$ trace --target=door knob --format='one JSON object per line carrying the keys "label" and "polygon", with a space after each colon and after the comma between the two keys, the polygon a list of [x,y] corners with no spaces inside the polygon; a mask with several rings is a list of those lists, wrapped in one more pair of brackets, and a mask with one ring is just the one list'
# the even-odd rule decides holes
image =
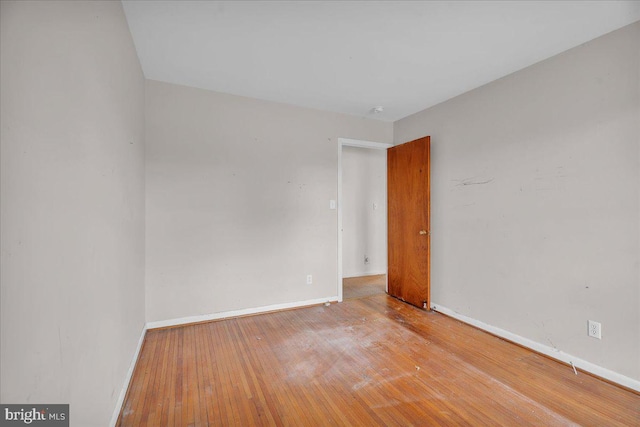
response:
{"label": "door knob", "polygon": [[427,233],[427,231],[425,230],[420,230],[419,233],[421,235],[426,235]]}

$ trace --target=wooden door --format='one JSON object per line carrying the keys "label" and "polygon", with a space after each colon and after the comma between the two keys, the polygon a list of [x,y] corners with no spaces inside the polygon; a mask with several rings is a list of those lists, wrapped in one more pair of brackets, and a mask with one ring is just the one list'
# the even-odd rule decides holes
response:
{"label": "wooden door", "polygon": [[418,307],[430,309],[430,136],[387,149],[388,203],[388,294]]}

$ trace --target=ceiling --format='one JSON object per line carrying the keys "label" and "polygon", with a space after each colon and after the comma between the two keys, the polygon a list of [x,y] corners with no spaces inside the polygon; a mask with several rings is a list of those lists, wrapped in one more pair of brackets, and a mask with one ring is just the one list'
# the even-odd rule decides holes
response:
{"label": "ceiling", "polygon": [[[244,96],[389,121],[394,121],[451,98],[640,19],[640,1],[382,1],[282,1],[124,1],[124,9],[146,78]],[[384,106],[384,112],[373,113],[375,106]]]}

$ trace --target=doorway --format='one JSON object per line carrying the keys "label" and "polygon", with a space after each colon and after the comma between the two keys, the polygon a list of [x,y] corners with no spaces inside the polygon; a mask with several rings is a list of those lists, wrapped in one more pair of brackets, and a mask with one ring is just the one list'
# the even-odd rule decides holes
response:
{"label": "doorway", "polygon": [[386,151],[393,144],[339,138],[338,167],[338,299],[363,297],[387,291],[387,224]]}

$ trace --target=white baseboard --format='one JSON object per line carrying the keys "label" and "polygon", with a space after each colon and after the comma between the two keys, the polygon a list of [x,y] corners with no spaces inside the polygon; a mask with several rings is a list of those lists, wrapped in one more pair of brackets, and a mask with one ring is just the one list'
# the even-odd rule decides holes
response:
{"label": "white baseboard", "polygon": [[124,383],[118,398],[112,417],[110,424],[109,423],[110,427],[115,427],[125,399],[127,390],[130,383],[141,348],[143,344],[146,332],[146,325],[142,331],[134,354],[127,373],[125,379]]}
{"label": "white baseboard", "polygon": [[343,278],[347,278],[360,277],[367,276],[380,275],[387,274],[386,270],[378,270],[374,271],[370,271],[366,272],[358,273],[343,274]]}
{"label": "white baseboard", "polygon": [[280,310],[316,305],[328,302],[334,302],[338,301],[338,295],[333,297],[323,298],[287,303],[277,304],[266,306],[229,311],[203,315],[149,322],[146,325],[146,329],[153,329],[207,321],[248,315]]}
{"label": "white baseboard", "polygon": [[640,392],[640,381],[628,377],[579,358],[556,349],[510,332],[463,315],[451,309],[442,306],[438,304],[432,303],[431,308],[436,311],[451,317],[500,337],[528,348],[552,358],[568,364],[572,364],[576,367],[600,377],[628,388]]}

